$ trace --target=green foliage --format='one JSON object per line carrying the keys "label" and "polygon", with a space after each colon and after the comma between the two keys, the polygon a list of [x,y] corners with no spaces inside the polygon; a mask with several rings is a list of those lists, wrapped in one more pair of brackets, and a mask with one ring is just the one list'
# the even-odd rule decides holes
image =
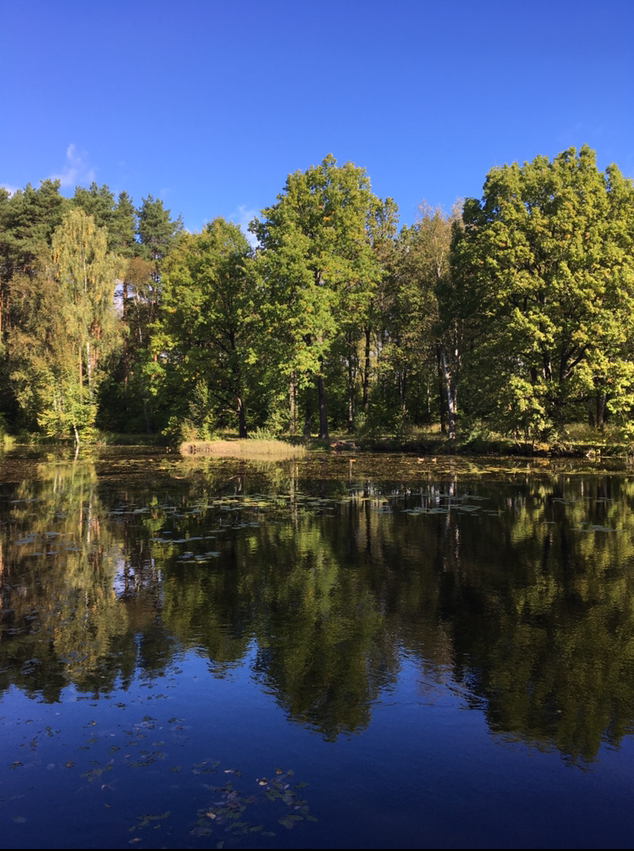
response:
{"label": "green foliage", "polygon": [[76,187],[73,200],[75,205],[84,211],[87,215],[92,217],[97,227],[104,228],[109,232],[113,221],[115,205],[114,195],[105,183],[100,188],[94,180],[89,189],[80,186]]}
{"label": "green foliage", "polygon": [[25,425],[27,417],[18,400],[10,377],[13,367],[9,345],[9,337],[13,329],[20,329],[24,321],[29,322],[32,315],[33,279],[38,273],[41,258],[49,249],[53,231],[60,224],[62,216],[69,204],[61,195],[59,181],[45,180],[37,190],[29,183],[26,188],[11,195],[4,189],[0,189],[0,408],[7,416],[9,423],[13,426]]}
{"label": "green foliage", "polygon": [[[369,226],[380,202],[370,191],[370,182],[364,170],[349,163],[339,167],[331,154],[319,166],[289,175],[276,204],[262,211],[262,219],[255,219],[250,227],[260,244],[255,266],[263,296],[263,320],[271,339],[271,355],[290,390],[291,406],[299,390],[317,382],[319,395],[320,436],[327,436],[328,426],[324,381],[335,347],[339,346],[341,358],[346,353],[349,373],[353,372],[357,346],[374,289],[380,277],[380,270],[369,237]],[[295,429],[293,406],[290,417],[290,429]]]}
{"label": "green foliage", "polygon": [[114,308],[115,280],[121,267],[120,259],[108,252],[106,231],[95,226],[94,220],[79,208],[68,212],[53,235],[51,253],[42,255],[36,273],[25,278],[22,289],[26,296],[20,326],[12,328],[8,338],[12,364],[11,379],[17,396],[24,410],[46,435],[61,437],[73,436],[78,443],[81,433],[88,434],[95,424],[98,386],[103,377],[101,361],[115,346],[119,338],[118,322]]}
{"label": "green foliage", "polygon": [[137,231],[141,247],[141,256],[156,263],[155,272],[158,281],[160,277],[160,261],[169,254],[183,230],[183,224],[180,216],[175,222],[170,215],[170,210],[165,209],[161,199],[154,199],[152,195],[148,195],[148,197],[143,199],[141,207],[137,210],[138,220],[138,227]]}
{"label": "green foliage", "polygon": [[[417,223],[398,232],[395,201],[375,198],[365,170],[327,155],[321,164],[289,175],[282,192],[250,225],[259,245],[252,250],[237,227],[217,218],[199,235],[186,234],[161,201],[148,194],[137,210],[126,191],[116,199],[107,185],[76,188],[72,200],[61,197],[59,182],[47,181],[12,194],[0,189],[0,408],[10,429],[42,429],[50,435],[91,428],[150,433],[166,429],[172,438],[205,438],[215,430],[235,426],[243,437],[251,426],[277,434],[315,433],[326,438],[330,427],[379,435],[437,423],[450,439],[489,430],[519,442],[565,441],[564,424],[587,421],[601,431],[608,420],[630,441],[634,391],[634,188],[614,165],[599,173],[593,152],[586,147],[490,171],[481,200],[471,199],[449,215],[423,204]],[[92,283],[82,287],[82,252],[92,252],[87,268]],[[113,283],[119,319],[112,307]]]}
{"label": "green foliage", "polygon": [[448,313],[454,312],[468,327],[469,345],[465,347],[461,385],[466,411],[487,420],[502,431],[533,439],[547,436],[568,420],[590,415],[602,426],[606,410],[616,418],[627,419],[634,403],[634,370],[631,358],[634,328],[634,263],[632,259],[634,187],[613,165],[603,174],[597,170],[594,153],[584,146],[578,154],[572,148],[551,161],[539,156],[534,162],[494,169],[488,175],[482,200],[468,199],[464,209],[464,230],[456,232],[452,261],[456,289],[446,307]]}
{"label": "green foliage", "polygon": [[130,257],[142,250],[142,244],[136,241],[137,217],[137,212],[129,195],[125,191],[120,193],[116,203],[113,194],[105,183],[99,188],[94,181],[88,189],[77,186],[73,200],[75,205],[83,209],[86,214],[92,216],[97,227],[105,227],[108,234],[108,250],[126,257]]}
{"label": "green foliage", "polygon": [[155,374],[159,382],[157,392],[170,399],[178,387],[179,413],[186,419],[196,438],[205,439],[212,431],[217,418],[230,412],[236,416],[240,437],[246,437],[247,427],[246,414],[249,393],[258,375],[257,295],[247,273],[246,261],[250,251],[248,243],[238,226],[217,218],[199,235],[183,235],[166,264],[162,283],[163,298],[159,320],[155,327],[152,345],[157,357]]}

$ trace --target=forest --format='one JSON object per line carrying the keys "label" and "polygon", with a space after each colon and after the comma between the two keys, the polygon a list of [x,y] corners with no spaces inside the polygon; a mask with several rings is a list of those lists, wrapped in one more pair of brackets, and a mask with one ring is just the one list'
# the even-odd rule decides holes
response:
{"label": "forest", "polygon": [[290,174],[276,199],[249,226],[255,248],[236,224],[219,217],[192,234],[151,194],[137,206],[126,191],[115,197],[107,185],[76,188],[72,199],[62,196],[59,181],[46,180],[12,194],[0,187],[0,429],[20,439],[70,440],[89,444],[104,434],[150,436],[165,442],[214,438],[218,433],[328,439],[334,434],[402,436],[432,426],[449,442],[497,434],[528,442],[557,441],[576,423],[602,433],[607,424],[629,443],[634,437],[634,185],[614,164],[599,172],[594,151],[585,146],[525,163],[492,168],[485,179],[482,197],[457,202],[450,213],[422,204],[416,224],[400,227],[396,202],[374,196],[366,170],[328,155],[320,165]]}

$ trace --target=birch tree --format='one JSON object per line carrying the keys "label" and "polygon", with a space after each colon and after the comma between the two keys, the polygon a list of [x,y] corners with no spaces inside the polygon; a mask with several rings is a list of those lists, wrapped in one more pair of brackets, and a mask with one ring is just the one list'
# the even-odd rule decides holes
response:
{"label": "birch tree", "polygon": [[81,432],[94,427],[97,408],[97,388],[103,376],[99,366],[119,340],[119,323],[114,304],[115,282],[122,269],[121,258],[107,251],[107,233],[105,228],[96,228],[93,218],[79,208],[67,212],[53,235],[51,252],[40,255],[38,275],[31,280],[31,312],[20,327],[13,330],[10,340],[14,366],[12,376],[20,402],[32,412],[43,431],[52,436],[66,436],[71,433],[79,444]]}

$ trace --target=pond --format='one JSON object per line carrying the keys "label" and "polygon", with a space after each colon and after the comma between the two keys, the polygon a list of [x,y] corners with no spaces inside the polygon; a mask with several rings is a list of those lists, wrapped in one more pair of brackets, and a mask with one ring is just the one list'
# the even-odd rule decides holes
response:
{"label": "pond", "polygon": [[158,451],[105,451],[77,461],[16,451],[2,457],[0,488],[0,818],[4,847],[274,848],[455,847],[633,847],[632,793],[634,753],[634,478],[628,469],[599,469],[593,464],[333,454],[274,464],[227,459],[185,459]]}

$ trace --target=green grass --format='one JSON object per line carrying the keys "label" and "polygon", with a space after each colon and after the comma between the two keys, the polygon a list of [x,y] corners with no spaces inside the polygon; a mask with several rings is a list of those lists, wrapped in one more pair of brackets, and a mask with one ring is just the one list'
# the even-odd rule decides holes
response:
{"label": "green grass", "polygon": [[197,441],[186,441],[180,445],[180,453],[188,456],[197,455],[262,459],[279,460],[302,457],[307,453],[304,445],[293,445],[284,441],[275,439],[234,439],[232,440]]}

